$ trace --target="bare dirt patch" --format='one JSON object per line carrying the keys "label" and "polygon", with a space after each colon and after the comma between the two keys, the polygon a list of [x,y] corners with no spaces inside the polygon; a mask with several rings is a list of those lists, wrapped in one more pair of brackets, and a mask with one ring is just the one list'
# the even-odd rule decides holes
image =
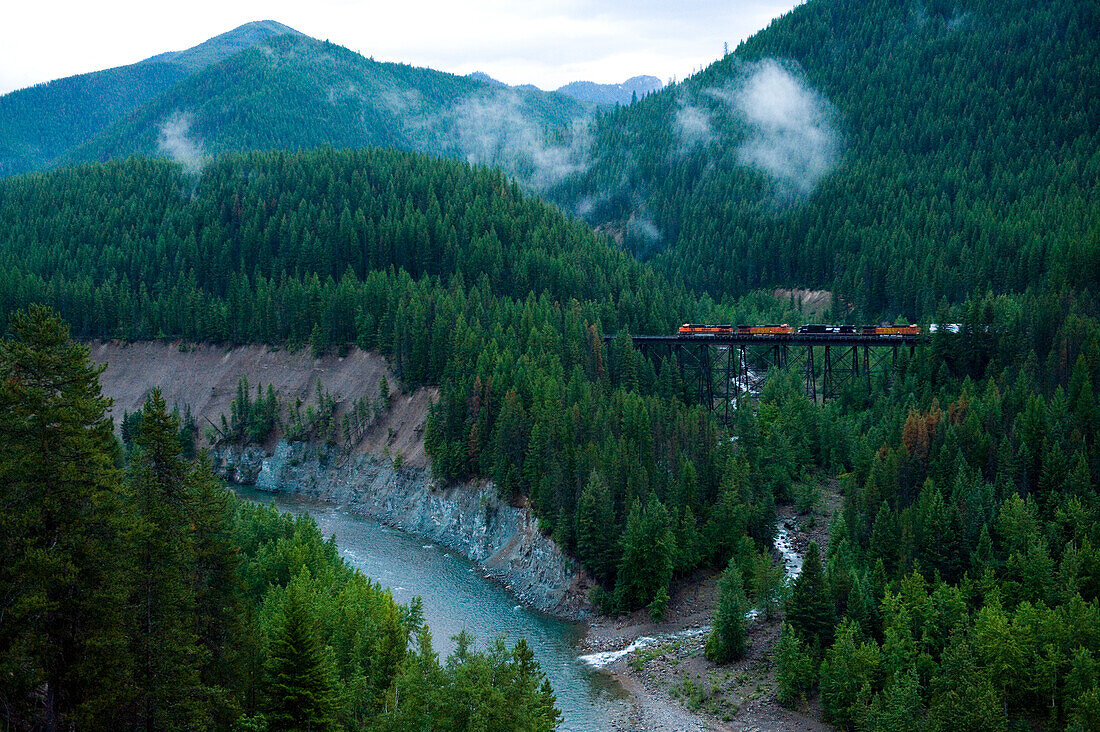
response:
{"label": "bare dirt patch", "polygon": [[798,309],[807,316],[813,318],[820,317],[831,309],[833,304],[833,294],[826,290],[792,289],[777,288],[773,292],[773,296],[780,300],[793,301]]}
{"label": "bare dirt patch", "polygon": [[376,399],[381,378],[385,374],[392,394],[391,406],[353,448],[358,452],[401,454],[407,464],[423,467],[429,465],[423,443],[423,431],[428,409],[436,394],[434,389],[420,389],[410,394],[398,390],[398,381],[383,357],[353,348],[343,357],[333,354],[314,359],[307,349],[293,351],[265,346],[222,347],[213,345],[154,342],[123,343],[115,341],[96,341],[89,344],[92,360],[108,365],[100,379],[104,394],[114,399],[112,418],[120,425],[124,412],[138,411],[151,389],[159,386],[168,404],[183,409],[189,407],[202,433],[208,423],[220,424],[221,415],[229,415],[240,377],[247,377],[254,397],[257,384],[272,385],[286,404],[301,398],[303,405],[316,402],[317,381],[338,399],[338,416],[361,397]]}

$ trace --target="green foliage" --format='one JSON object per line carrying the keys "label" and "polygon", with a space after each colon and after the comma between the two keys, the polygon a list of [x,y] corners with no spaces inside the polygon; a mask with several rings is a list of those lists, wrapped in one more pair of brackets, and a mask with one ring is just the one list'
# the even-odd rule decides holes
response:
{"label": "green foliage", "polygon": [[210,692],[202,686],[199,673],[201,650],[195,627],[196,608],[195,587],[189,576],[194,555],[194,528],[189,519],[194,500],[193,481],[188,465],[182,461],[178,438],[179,422],[169,415],[161,392],[155,388],[144,404],[140,429],[134,440],[135,449],[130,461],[127,482],[134,568],[141,580],[135,584],[130,605],[138,609],[132,654],[140,673],[135,680],[134,691],[138,723],[151,728],[182,729],[211,724],[201,699]]}
{"label": "green foliage", "polygon": [[38,723],[60,727],[100,720],[128,702],[127,681],[133,672],[126,649],[127,630],[125,568],[120,556],[125,530],[121,520],[112,425],[105,413],[111,402],[101,395],[97,378],[102,368],[91,365],[88,349],[69,340],[68,328],[46,308],[34,307],[11,316],[10,337],[0,341],[0,510],[0,649],[0,694],[4,700],[5,726],[29,727]]}
{"label": "green foliage", "polygon": [[656,592],[648,607],[651,620],[658,623],[663,621],[666,615],[669,599],[668,589],[662,585]]}
{"label": "green foliage", "polygon": [[894,680],[874,702],[866,714],[863,727],[874,732],[920,732],[925,729],[925,708],[920,683],[915,671],[911,670]]}
{"label": "green foliage", "polygon": [[734,558],[719,579],[716,606],[711,631],[705,644],[705,654],[708,659],[716,663],[724,663],[744,657],[747,650],[747,636],[749,604],[745,594],[743,580]]}
{"label": "green foliage", "polygon": [[[318,440],[333,445],[344,443],[350,435],[346,434],[351,427],[350,419],[346,424],[335,419],[339,400],[337,396],[326,390],[318,377],[312,403],[307,404],[303,411],[303,404],[300,398],[296,399],[287,421],[285,439],[293,441]],[[276,404],[276,415],[279,410]]]}
{"label": "green foliage", "polygon": [[781,704],[791,707],[796,706],[800,700],[805,700],[816,686],[817,680],[817,665],[809,650],[789,624],[783,623],[780,638],[773,651],[777,669],[776,677],[777,683],[777,697]]}
{"label": "green foliage", "polygon": [[622,539],[622,557],[619,564],[616,588],[616,599],[621,608],[632,609],[649,605],[662,589],[667,597],[667,589],[672,577],[675,549],[675,538],[667,508],[660,502],[655,493],[651,493],[644,510],[639,500],[635,500],[628,516]]}
{"label": "green foliage", "polygon": [[882,656],[878,645],[872,640],[857,643],[859,630],[855,623],[847,621],[837,627],[835,643],[826,652],[820,667],[820,689],[822,705],[827,719],[845,728],[863,726],[873,690],[878,688]]}
{"label": "green foliage", "polygon": [[787,621],[795,633],[809,646],[823,648],[831,642],[835,620],[835,613],[826,588],[817,541],[811,541],[804,555],[802,571],[794,581],[791,593],[787,603],[786,613]]}
{"label": "green foliage", "polygon": [[247,376],[242,376],[238,383],[236,395],[230,406],[231,417],[228,425],[233,438],[242,443],[263,443],[279,425],[280,406],[277,394],[273,386],[269,384],[265,393],[262,384],[257,384],[255,400],[251,396]]}
{"label": "green foliage", "polygon": [[473,637],[464,631],[455,637],[458,646],[445,665],[440,666],[432,649],[430,636],[424,629],[418,637],[419,651],[410,655],[405,673],[397,680],[393,694],[387,701],[386,710],[378,720],[377,728],[382,730],[435,729],[447,730],[512,729],[539,732],[555,729],[560,721],[560,713],[555,707],[555,697],[533,657],[533,652],[522,638],[509,653],[502,638],[497,638],[484,653],[473,650]]}
{"label": "green foliage", "polygon": [[267,700],[265,716],[270,730],[291,730],[306,729],[331,730],[337,728],[335,717],[335,659],[332,649],[321,644],[316,628],[316,619],[311,616],[309,590],[312,578],[306,567],[287,586],[282,605],[273,621],[273,632],[268,642],[264,689]]}
{"label": "green foliage", "polygon": [[759,552],[754,559],[750,585],[751,589],[751,596],[766,620],[772,620],[777,617],[785,599],[787,591],[786,569],[782,563],[775,560],[769,552]]}
{"label": "green foliage", "polygon": [[615,518],[610,493],[602,476],[594,470],[581,495],[577,510],[577,528],[576,551],[577,555],[597,580],[607,582],[614,577],[618,558],[618,543],[614,532]]}

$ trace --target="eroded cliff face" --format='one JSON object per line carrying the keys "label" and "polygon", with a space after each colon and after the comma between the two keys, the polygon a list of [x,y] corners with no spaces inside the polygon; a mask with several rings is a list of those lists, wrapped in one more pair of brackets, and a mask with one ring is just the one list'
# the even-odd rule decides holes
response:
{"label": "eroded cliff face", "polygon": [[[482,483],[443,487],[434,485],[423,440],[424,424],[436,391],[425,387],[408,394],[395,389],[398,381],[382,356],[352,348],[344,357],[332,354],[316,359],[307,352],[260,346],[223,347],[210,345],[155,342],[122,343],[113,341],[89,343],[93,360],[108,365],[101,377],[103,392],[114,400],[114,419],[120,424],[123,412],[139,410],[151,388],[160,387],[169,405],[190,409],[201,429],[219,423],[223,414],[228,416],[240,377],[247,377],[252,387],[271,384],[288,404],[297,399],[310,404],[319,383],[338,400],[338,415],[360,397],[375,399],[383,375],[391,386],[391,404],[348,454],[316,444],[279,442],[262,447],[219,447],[212,451],[218,473],[228,481],[268,490],[298,493],[347,505],[352,511],[438,542],[474,560],[530,607],[573,620],[589,614],[588,582],[579,566],[538,530],[531,511],[509,505],[497,497],[494,485]],[[405,467],[395,471],[392,460],[381,455],[400,456]]]}
{"label": "eroded cliff face", "polygon": [[476,561],[488,575],[503,583],[522,603],[552,615],[577,620],[592,614],[587,595],[589,585],[577,563],[565,555],[553,541],[539,532],[531,510],[512,506],[498,498],[493,483],[469,483],[445,487],[436,485],[427,469],[411,465],[395,470],[391,461],[367,453],[349,457],[315,444],[279,442],[270,456],[258,448],[224,448],[214,451],[215,471],[231,482],[253,485],[263,490],[290,492],[346,505],[349,510],[435,541]]}

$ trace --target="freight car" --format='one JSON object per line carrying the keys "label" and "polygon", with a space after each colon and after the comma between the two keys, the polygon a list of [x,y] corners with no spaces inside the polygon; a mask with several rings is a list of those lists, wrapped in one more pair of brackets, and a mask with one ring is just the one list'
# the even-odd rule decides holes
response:
{"label": "freight car", "polygon": [[803,334],[855,334],[860,332],[859,327],[854,325],[807,324],[809,325],[803,325],[798,328],[798,333]]}
{"label": "freight car", "polygon": [[[866,325],[808,324],[797,327],[797,333],[801,335],[843,336],[847,335],[878,336],[917,336],[921,334],[921,327],[915,324],[905,325]],[[768,336],[789,335],[796,332],[792,326],[784,324],[739,325],[735,326],[685,323],[678,327],[678,336],[711,337],[735,335],[763,335]],[[940,329],[958,332],[959,325],[938,326]],[[932,324],[929,331],[936,332],[937,326]]]}

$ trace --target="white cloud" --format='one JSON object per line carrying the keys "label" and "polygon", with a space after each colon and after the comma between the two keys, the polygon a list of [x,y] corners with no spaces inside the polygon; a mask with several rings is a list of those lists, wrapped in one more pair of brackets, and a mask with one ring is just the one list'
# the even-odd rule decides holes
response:
{"label": "white cloud", "polygon": [[748,66],[744,75],[740,80],[719,89],[707,90],[709,95],[721,101],[748,123],[748,135],[737,150],[741,162],[770,174],[790,193],[807,195],[838,162],[841,146],[840,135],[834,126],[835,110],[829,102],[777,61],[768,59]]}
{"label": "white cloud", "polygon": [[428,138],[442,136],[443,142],[472,164],[499,166],[528,186],[539,189],[554,185],[570,175],[586,170],[590,164],[589,152],[592,144],[591,119],[584,117],[574,119],[570,127],[551,140],[546,136],[554,130],[544,129],[523,106],[523,98],[514,90],[502,88],[489,90],[485,94],[465,99],[442,112],[425,115],[419,115],[419,100],[395,93],[383,97],[393,110],[404,118],[408,132],[413,140],[426,145]]}
{"label": "white cloud", "polygon": [[713,138],[712,123],[709,115],[705,110],[690,104],[681,104],[677,111],[674,119],[676,131],[682,145],[686,148],[699,144],[709,144]]}
{"label": "white cloud", "polygon": [[167,119],[161,126],[158,137],[158,150],[183,166],[185,172],[191,175],[196,175],[202,172],[207,160],[200,142],[192,135],[191,130],[192,119],[190,114],[177,112]]}

